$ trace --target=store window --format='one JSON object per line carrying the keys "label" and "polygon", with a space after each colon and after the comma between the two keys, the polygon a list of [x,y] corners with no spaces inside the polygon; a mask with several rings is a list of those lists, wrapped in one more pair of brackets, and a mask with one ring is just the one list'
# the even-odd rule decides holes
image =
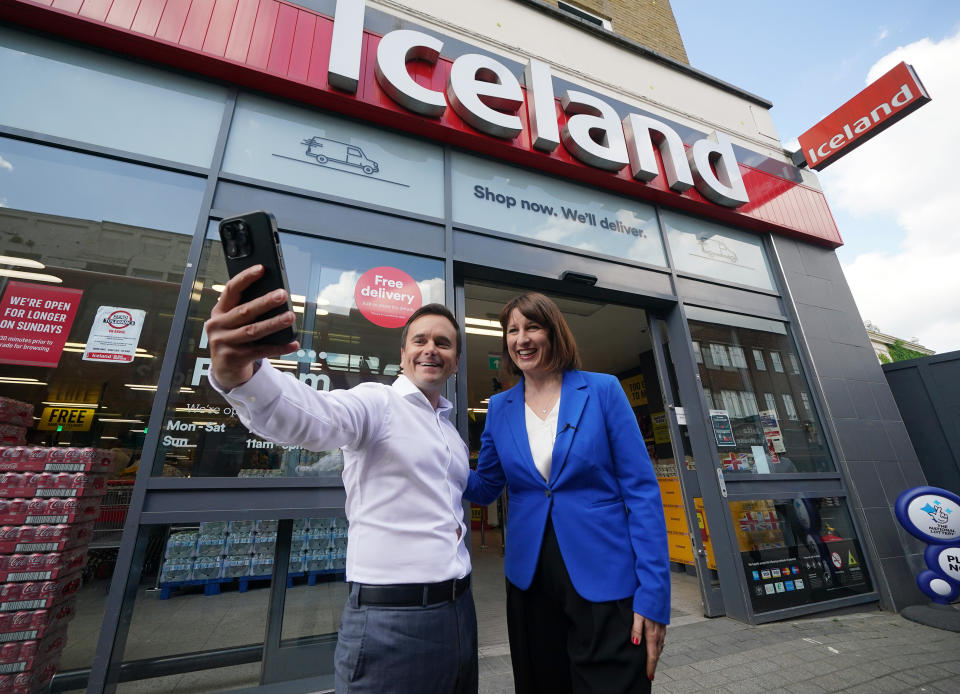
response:
{"label": "store window", "polygon": [[[275,367],[313,388],[324,390],[347,388],[369,381],[392,383],[399,372],[400,330],[407,316],[422,304],[444,301],[443,261],[367,248],[281,232],[281,243],[300,334],[300,351],[270,361]],[[167,405],[154,471],[164,476],[277,477],[325,477],[338,483],[343,459],[339,450],[322,452],[283,448],[249,433],[209,382],[210,354],[203,327],[227,279],[225,261],[215,225],[211,224],[205,241],[174,382]],[[397,298],[380,298],[383,277],[392,281]]]}
{"label": "store window", "polygon": [[[21,533],[10,552],[51,552],[57,564],[46,574],[56,573],[67,638],[60,669],[89,668],[131,494],[193,232],[197,222],[205,180],[0,137],[0,462],[0,500],[7,530]],[[53,521],[59,534],[54,542],[34,545],[23,539],[39,524]]]}
{"label": "store window", "polygon": [[453,219],[455,223],[490,229],[553,244],[659,266],[666,266],[666,258],[654,208],[645,204],[563,181],[455,152],[452,158]]}
{"label": "store window", "polygon": [[[138,531],[144,554],[141,577],[130,615],[129,628],[122,660],[126,662],[178,657],[183,673],[119,683],[117,692],[220,691],[259,684],[262,652],[267,620],[278,520],[188,521],[172,525],[144,525]],[[211,652],[220,651],[219,664],[232,654],[234,661],[228,669],[211,670]],[[95,650],[96,641],[85,645],[89,658]]]}
{"label": "store window", "polygon": [[8,126],[201,167],[209,167],[223,115],[226,91],[223,87],[63,43],[0,27],[0,72],[4,77],[4,94],[0,102],[0,124]]}
{"label": "store window", "polygon": [[666,237],[671,249],[672,260],[677,270],[722,281],[770,290],[774,290],[774,284],[761,237],[731,228],[664,210],[660,213]]}
{"label": "store window", "polygon": [[363,202],[382,207],[435,217],[443,217],[443,155],[440,147],[320,113],[243,93],[238,100],[223,162],[223,172]]}
{"label": "store window", "polygon": [[754,612],[760,613],[871,592],[872,587],[863,552],[852,523],[846,498],[840,497],[806,498],[805,497],[732,501],[729,505]]}
{"label": "store window", "polygon": [[[748,473],[755,474],[834,471],[835,467],[825,444],[822,426],[813,410],[808,389],[802,373],[785,373],[782,368],[770,370],[761,368],[762,359],[746,360],[743,356],[748,350],[755,355],[767,351],[774,366],[780,364],[780,354],[795,356],[795,350],[784,323],[689,306],[686,311],[693,340],[710,345],[708,363],[698,365],[703,388],[714,395],[711,413],[719,455],[725,473]],[[797,400],[805,404],[803,413],[797,410]],[[758,402],[757,393],[763,393],[763,410]],[[777,399],[782,403],[782,408],[777,408]]]}

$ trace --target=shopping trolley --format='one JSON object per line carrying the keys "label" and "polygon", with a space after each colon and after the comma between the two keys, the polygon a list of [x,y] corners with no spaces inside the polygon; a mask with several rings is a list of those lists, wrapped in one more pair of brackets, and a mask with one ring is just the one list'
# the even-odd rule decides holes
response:
{"label": "shopping trolley", "polygon": [[108,480],[107,490],[102,498],[99,514],[93,526],[93,535],[89,546],[87,565],[84,572],[86,580],[107,578],[111,575],[115,564],[123,530],[132,497],[134,480]]}

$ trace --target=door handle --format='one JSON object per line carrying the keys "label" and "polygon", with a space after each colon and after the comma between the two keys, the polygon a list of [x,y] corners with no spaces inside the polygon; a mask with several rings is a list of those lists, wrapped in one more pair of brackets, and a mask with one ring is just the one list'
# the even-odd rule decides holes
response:
{"label": "door handle", "polygon": [[716,469],[721,495],[723,498],[727,498],[728,495],[724,479],[722,467],[717,467]]}

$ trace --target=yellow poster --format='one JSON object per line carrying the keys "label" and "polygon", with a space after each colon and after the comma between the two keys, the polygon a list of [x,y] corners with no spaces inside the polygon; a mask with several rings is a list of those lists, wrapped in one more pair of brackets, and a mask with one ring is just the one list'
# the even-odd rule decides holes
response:
{"label": "yellow poster", "polygon": [[38,430],[57,431],[89,431],[94,418],[95,408],[49,407],[45,407],[37,426]]}
{"label": "yellow poster", "polygon": [[666,412],[659,412],[652,414],[652,421],[655,444],[663,444],[671,442],[670,435]]}
{"label": "yellow poster", "polygon": [[621,385],[626,393],[631,406],[639,406],[647,404],[647,399],[645,381],[642,373],[634,376],[621,380]]}
{"label": "yellow poster", "polygon": [[706,553],[706,561],[708,569],[716,570],[716,563],[705,515],[702,498],[698,497],[694,499],[698,525],[698,532],[700,533],[703,546]]}

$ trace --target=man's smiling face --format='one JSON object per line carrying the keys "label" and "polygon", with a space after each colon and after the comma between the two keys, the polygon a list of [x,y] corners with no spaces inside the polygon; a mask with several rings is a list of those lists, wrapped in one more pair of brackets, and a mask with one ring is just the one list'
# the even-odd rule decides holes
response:
{"label": "man's smiling face", "polygon": [[445,316],[431,314],[424,314],[408,325],[406,341],[401,352],[401,363],[403,374],[413,382],[427,397],[435,407],[440,393],[446,381],[457,370],[458,360],[455,328]]}

